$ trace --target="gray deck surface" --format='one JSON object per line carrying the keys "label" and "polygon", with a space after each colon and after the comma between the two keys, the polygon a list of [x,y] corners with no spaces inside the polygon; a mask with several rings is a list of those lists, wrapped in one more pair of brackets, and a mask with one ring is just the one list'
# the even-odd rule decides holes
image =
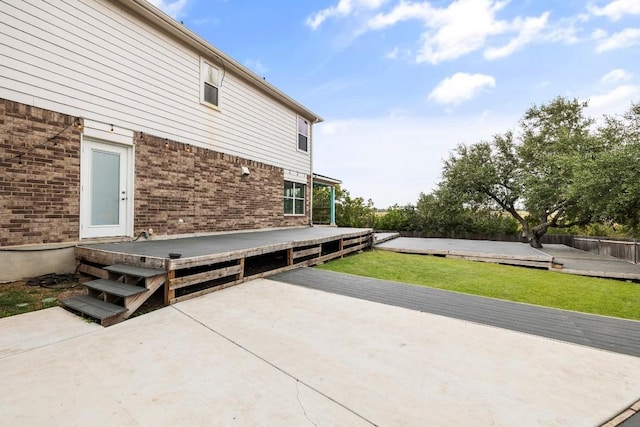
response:
{"label": "gray deck surface", "polygon": [[611,256],[591,253],[564,245],[556,244],[547,244],[540,250],[554,257],[555,261],[563,264],[563,269],[567,270],[622,273],[632,275],[636,275],[640,279],[640,266]]}
{"label": "gray deck surface", "polygon": [[640,412],[639,412],[629,418],[617,426],[619,427],[640,427]]}
{"label": "gray deck surface", "polygon": [[409,253],[436,254],[464,254],[470,256],[487,256],[511,258],[517,258],[523,260],[539,260],[546,259],[555,263],[562,264],[563,268],[554,271],[590,276],[620,279],[640,280],[640,266],[611,256],[591,253],[560,244],[545,244],[542,249],[535,249],[524,243],[476,240],[427,238],[397,238],[383,243],[375,244],[375,247],[384,250],[395,250]]}
{"label": "gray deck surface", "polygon": [[509,257],[524,257],[537,260],[544,259],[552,260],[549,255],[533,248],[527,244],[515,242],[503,242],[483,240],[448,239],[442,238],[407,238],[401,237],[376,245],[376,247],[382,249],[388,248],[395,249],[401,249],[421,251],[464,253],[482,255],[495,255]]}
{"label": "gray deck surface", "polygon": [[418,286],[351,275],[310,268],[300,268],[269,277],[270,279],[356,298],[479,323],[616,352],[640,357],[640,322],[586,314],[511,302]]}
{"label": "gray deck surface", "polygon": [[344,235],[366,231],[366,229],[331,227],[307,227],[288,229],[234,233],[164,240],[154,240],[131,242],[91,244],[81,246],[100,250],[154,257],[167,258],[169,253],[179,253],[184,258],[246,250],[280,244],[310,241],[329,238],[337,239]]}

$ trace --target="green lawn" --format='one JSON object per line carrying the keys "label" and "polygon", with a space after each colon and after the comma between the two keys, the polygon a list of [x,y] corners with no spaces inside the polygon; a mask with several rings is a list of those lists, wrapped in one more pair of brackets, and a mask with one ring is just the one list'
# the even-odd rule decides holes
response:
{"label": "green lawn", "polygon": [[364,253],[329,262],[316,268],[346,273],[484,296],[544,306],[630,319],[640,320],[640,284],[606,279],[601,279],[527,268],[449,259],[431,256],[414,255],[372,250]]}

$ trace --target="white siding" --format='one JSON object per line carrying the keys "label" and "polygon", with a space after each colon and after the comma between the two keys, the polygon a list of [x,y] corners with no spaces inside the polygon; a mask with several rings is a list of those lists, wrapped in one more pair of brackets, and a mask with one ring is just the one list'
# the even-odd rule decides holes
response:
{"label": "white siding", "polygon": [[[226,71],[220,89],[220,111],[200,104],[199,54],[105,0],[0,0],[0,97],[56,111],[155,135],[274,165],[305,174],[311,174],[310,155],[297,150],[297,117],[295,112]],[[214,58],[207,58],[216,65]]]}

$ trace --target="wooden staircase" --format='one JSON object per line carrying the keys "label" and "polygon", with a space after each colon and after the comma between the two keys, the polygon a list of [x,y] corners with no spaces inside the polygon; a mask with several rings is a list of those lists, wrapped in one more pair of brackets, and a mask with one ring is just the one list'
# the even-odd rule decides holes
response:
{"label": "wooden staircase", "polygon": [[138,267],[125,264],[116,264],[103,268],[102,278],[85,283],[89,294],[70,298],[60,301],[65,307],[98,320],[102,326],[109,326],[127,319],[158,289],[166,282],[166,270]]}

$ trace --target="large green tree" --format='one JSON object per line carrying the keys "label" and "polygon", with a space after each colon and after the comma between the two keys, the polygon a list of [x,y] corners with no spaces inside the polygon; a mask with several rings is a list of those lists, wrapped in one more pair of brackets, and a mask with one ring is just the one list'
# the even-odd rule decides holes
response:
{"label": "large green tree", "polygon": [[601,135],[592,131],[593,120],[584,115],[587,103],[559,97],[549,103],[528,109],[520,122],[519,132],[515,133],[511,131],[496,135],[488,142],[481,142],[471,145],[460,144],[445,162],[440,191],[470,206],[485,207],[489,209],[500,209],[508,213],[519,222],[523,234],[533,247],[541,247],[541,238],[551,227],[568,227],[587,224],[593,221],[597,210],[580,193],[577,180],[585,174],[585,160],[598,158],[609,149]]}
{"label": "large green tree", "polygon": [[607,224],[620,224],[628,226],[637,233],[640,223],[640,103],[631,105],[630,109],[621,117],[606,117],[603,125],[598,128],[597,135],[602,145],[602,149],[590,157],[586,158],[577,172],[573,190],[582,210],[591,212],[594,220]]}

